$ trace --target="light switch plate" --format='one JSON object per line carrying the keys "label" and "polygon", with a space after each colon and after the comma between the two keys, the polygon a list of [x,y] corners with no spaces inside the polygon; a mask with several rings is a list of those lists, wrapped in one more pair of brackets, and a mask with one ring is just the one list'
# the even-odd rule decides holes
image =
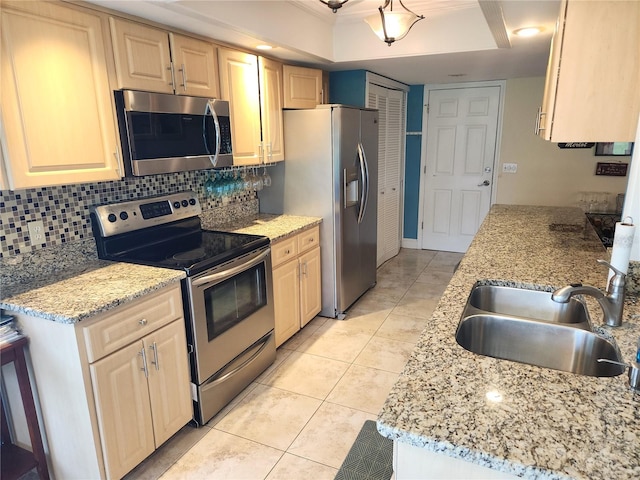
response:
{"label": "light switch plate", "polygon": [[46,242],[43,222],[41,219],[36,221],[27,222],[27,226],[29,234],[31,245],[38,245],[42,244]]}
{"label": "light switch plate", "polygon": [[503,167],[502,172],[505,173],[516,173],[517,171],[517,164],[515,163],[503,163]]}

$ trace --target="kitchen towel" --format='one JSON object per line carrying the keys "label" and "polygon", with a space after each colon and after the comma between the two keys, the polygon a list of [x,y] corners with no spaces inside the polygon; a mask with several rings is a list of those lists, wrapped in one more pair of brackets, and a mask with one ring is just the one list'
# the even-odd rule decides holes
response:
{"label": "kitchen towel", "polygon": [[[628,270],[630,256],[636,228],[631,217],[627,217],[621,222],[617,222],[615,228],[612,252],[611,257],[611,265],[626,274]],[[609,270],[608,283],[615,273],[611,270]]]}

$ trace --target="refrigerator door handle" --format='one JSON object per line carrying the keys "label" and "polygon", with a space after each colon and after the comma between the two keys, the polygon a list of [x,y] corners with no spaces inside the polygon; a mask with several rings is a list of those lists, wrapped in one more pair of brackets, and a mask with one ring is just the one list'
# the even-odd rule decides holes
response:
{"label": "refrigerator door handle", "polygon": [[363,148],[362,143],[358,143],[357,149],[360,166],[361,173],[363,181],[362,195],[360,201],[360,208],[358,216],[358,223],[362,223],[366,210],[368,201],[370,181],[369,183],[369,171],[365,153]]}

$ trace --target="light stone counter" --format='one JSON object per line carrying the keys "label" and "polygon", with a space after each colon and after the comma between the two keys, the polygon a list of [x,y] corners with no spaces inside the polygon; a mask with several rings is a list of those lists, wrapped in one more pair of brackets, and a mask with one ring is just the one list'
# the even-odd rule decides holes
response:
{"label": "light stone counter", "polygon": [[61,323],[72,324],[109,310],[185,278],[185,273],[177,270],[98,260],[84,262],[79,269],[59,273],[55,280],[38,278],[14,286],[3,286],[0,308],[9,311],[19,312]]}
{"label": "light stone counter", "polygon": [[[611,378],[587,377],[478,355],[467,351],[456,343],[454,335],[470,290],[476,281],[484,279],[558,287],[577,282],[605,288],[607,270],[595,263],[597,258],[608,258],[604,249],[578,209],[495,205],[490,212],[452,279],[399,379],[391,391],[378,417],[378,430],[387,438],[526,478],[620,479],[640,479],[640,396],[629,391],[627,373]],[[623,327],[605,329],[613,334],[626,361],[633,361],[640,328],[640,306],[637,298],[627,297]],[[593,324],[602,326],[602,313],[596,301],[586,297]]]}
{"label": "light stone counter", "polygon": [[322,217],[293,216],[295,215],[256,214],[223,224],[218,224],[208,221],[203,215],[203,227],[205,228],[230,232],[268,236],[272,243],[280,240],[321,223]]}

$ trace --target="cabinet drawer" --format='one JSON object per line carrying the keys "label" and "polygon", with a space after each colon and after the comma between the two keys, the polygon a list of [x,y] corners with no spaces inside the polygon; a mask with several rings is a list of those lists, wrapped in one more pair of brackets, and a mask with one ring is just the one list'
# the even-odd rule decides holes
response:
{"label": "cabinet drawer", "polygon": [[319,227],[317,226],[315,227],[304,231],[297,235],[298,243],[298,249],[299,253],[303,253],[319,245]]}
{"label": "cabinet drawer", "polygon": [[180,286],[179,284],[169,289],[164,289],[159,292],[148,295],[130,305],[119,308],[112,313],[83,328],[88,360],[91,363],[137,340],[143,336],[176,319],[183,317],[183,312]]}
{"label": "cabinet drawer", "polygon": [[295,258],[298,254],[298,243],[297,236],[293,236],[272,244],[271,250],[272,252],[272,267],[275,267],[291,259]]}

